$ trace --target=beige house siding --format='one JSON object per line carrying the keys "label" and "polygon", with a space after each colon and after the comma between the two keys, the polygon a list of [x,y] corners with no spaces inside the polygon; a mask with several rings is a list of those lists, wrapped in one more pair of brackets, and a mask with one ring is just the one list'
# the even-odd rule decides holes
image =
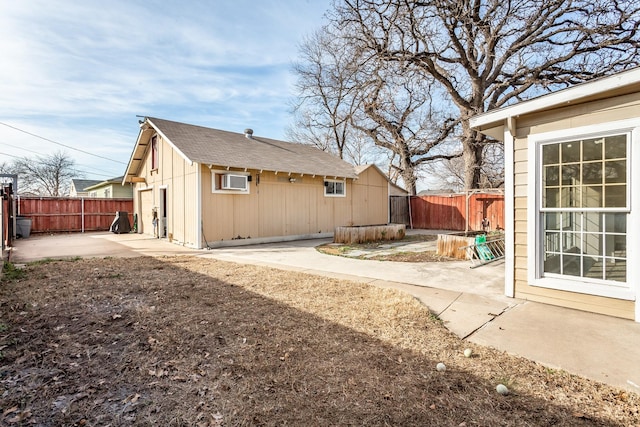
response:
{"label": "beige house siding", "polygon": [[358,180],[353,181],[352,210],[353,225],[364,225],[387,224],[389,216],[389,183],[386,177],[380,173],[378,168],[371,166],[359,174]]}
{"label": "beige house siding", "polygon": [[181,156],[168,144],[161,138],[159,138],[158,151],[158,167],[155,171],[151,169],[151,157],[149,148],[145,153],[144,160],[138,176],[145,179],[143,183],[134,183],[134,211],[138,214],[139,232],[149,235],[154,235],[154,229],[151,223],[152,219],[152,208],[160,208],[160,189],[166,189],[166,220],[167,236],[170,240],[190,246],[197,246],[197,220],[194,210],[186,207],[195,205],[197,192],[196,171],[196,165],[192,165]]}
{"label": "beige house siding", "polygon": [[119,183],[115,184],[107,184],[99,188],[93,189],[88,192],[88,197],[107,198],[131,198],[133,193],[132,188],[130,184],[123,185]]}
{"label": "beige house siding", "polygon": [[[288,236],[309,235],[333,232],[335,226],[353,224],[351,199],[360,193],[369,194],[366,188],[355,189],[351,179],[346,181],[346,197],[328,197],[324,195],[324,177],[296,176],[294,182],[289,182],[290,177],[286,174],[263,171],[248,170],[252,177],[249,194],[224,194],[212,192],[212,170],[202,165],[202,204],[204,237],[208,243],[224,240]],[[213,171],[222,169],[212,166]],[[364,205],[362,210],[368,210]]]}
{"label": "beige house siding", "polygon": [[[540,133],[603,123],[638,117],[640,112],[640,92],[576,106],[571,106],[544,112],[518,119],[516,137],[514,144],[514,262],[515,297],[525,299],[630,319],[635,319],[635,302],[534,286],[530,286],[528,280],[528,246],[527,198],[534,190],[528,188],[528,169],[535,166],[528,164],[528,151],[527,136]],[[634,148],[637,149],[637,141],[634,141]],[[634,188],[633,193],[637,194],[638,189]]]}

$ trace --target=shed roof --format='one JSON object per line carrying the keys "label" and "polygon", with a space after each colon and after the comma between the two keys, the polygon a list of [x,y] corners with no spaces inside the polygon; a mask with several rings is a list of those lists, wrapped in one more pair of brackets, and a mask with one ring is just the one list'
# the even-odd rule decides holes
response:
{"label": "shed roof", "polygon": [[607,98],[635,92],[640,90],[640,66],[636,68],[576,85],[565,89],[512,105],[494,110],[470,118],[470,126],[499,140],[503,140],[503,131],[506,121],[511,118],[517,118],[521,116],[538,112]]}
{"label": "shed roof", "polygon": [[147,117],[141,125],[141,131],[127,168],[125,180],[136,175],[140,167],[152,132],[145,132],[152,129],[158,133],[184,158],[188,161],[214,166],[283,172],[289,173],[347,178],[358,178],[353,166],[329,153],[324,152],[310,145],[287,142],[255,136],[248,137],[242,134],[156,118]]}
{"label": "shed roof", "polygon": [[72,183],[76,191],[76,192],[80,192],[85,191],[86,188],[93,186],[103,181],[98,180],[78,179],[72,179]]}

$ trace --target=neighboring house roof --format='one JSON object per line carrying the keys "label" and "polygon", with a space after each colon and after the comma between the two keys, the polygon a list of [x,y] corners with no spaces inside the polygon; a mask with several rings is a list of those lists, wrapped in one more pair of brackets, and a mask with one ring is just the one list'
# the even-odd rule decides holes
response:
{"label": "neighboring house roof", "polygon": [[85,187],[85,191],[88,191],[99,188],[106,185],[115,184],[121,184],[123,180],[124,176],[120,176],[120,177],[113,178],[103,181],[93,181],[96,183],[92,185]]}
{"label": "neighboring house roof", "polygon": [[389,178],[377,165],[373,164],[367,164],[363,165],[358,165],[354,166],[355,171],[358,176],[371,167],[374,167],[380,174],[386,178],[389,184],[401,192],[408,194],[408,191],[403,188],[400,186],[392,182]]}
{"label": "neighboring house roof", "polygon": [[470,120],[471,127],[476,129],[499,140],[503,140],[504,126],[513,127],[510,131],[515,132],[514,124],[506,123],[511,119],[515,119],[519,116],[585,102],[597,100],[625,94],[640,90],[640,67],[583,83],[529,100],[474,116]]}
{"label": "neighboring house roof", "polygon": [[247,137],[243,134],[214,129],[156,118],[147,117],[141,126],[141,131],[127,169],[126,178],[135,176],[143,160],[143,155],[150,135],[143,136],[149,127],[154,129],[186,160],[208,165],[274,171],[289,173],[347,178],[357,178],[353,165],[309,145],[292,143],[255,136]]}
{"label": "neighboring house roof", "polygon": [[97,180],[79,179],[72,179],[72,183],[76,191],[77,192],[81,192],[86,191],[86,188],[93,186],[100,183],[102,181]]}

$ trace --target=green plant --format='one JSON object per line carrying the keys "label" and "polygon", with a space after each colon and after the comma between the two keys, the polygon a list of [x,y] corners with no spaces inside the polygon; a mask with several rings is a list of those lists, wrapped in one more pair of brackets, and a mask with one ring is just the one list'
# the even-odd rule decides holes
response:
{"label": "green plant", "polygon": [[14,264],[6,261],[4,261],[2,270],[3,274],[2,277],[2,281],[13,281],[21,279],[25,276],[25,272],[21,268],[17,268]]}

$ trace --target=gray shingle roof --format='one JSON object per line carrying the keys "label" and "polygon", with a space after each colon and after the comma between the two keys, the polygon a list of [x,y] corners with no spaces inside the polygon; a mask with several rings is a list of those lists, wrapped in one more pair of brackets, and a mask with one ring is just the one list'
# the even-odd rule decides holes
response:
{"label": "gray shingle roof", "polygon": [[148,122],[169,140],[185,157],[194,162],[227,167],[274,171],[299,174],[353,178],[357,177],[354,166],[331,154],[322,151],[310,145],[292,143],[255,136],[248,138],[243,134],[225,131],[149,117]]}
{"label": "gray shingle roof", "polygon": [[85,190],[87,188],[95,185],[103,181],[98,180],[78,179],[77,179],[72,179],[72,182],[75,188],[76,192],[81,192]]}

